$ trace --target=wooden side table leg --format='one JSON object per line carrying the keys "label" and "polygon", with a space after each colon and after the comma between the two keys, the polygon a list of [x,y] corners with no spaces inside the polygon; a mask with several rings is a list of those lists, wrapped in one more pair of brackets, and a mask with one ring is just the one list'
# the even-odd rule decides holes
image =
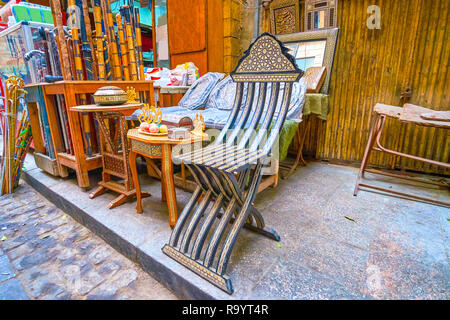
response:
{"label": "wooden side table leg", "polygon": [[161,181],[165,186],[166,199],[168,207],[169,215],[169,222],[172,229],[177,221],[178,214],[177,213],[177,208],[175,188],[173,174],[173,165],[171,157],[171,146],[166,144],[162,145],[162,179]]}
{"label": "wooden side table leg", "polygon": [[137,200],[136,209],[138,213],[142,213],[141,196],[141,192],[139,180],[136,165],[136,153],[131,150],[130,149],[129,156],[129,163],[132,176],[133,182],[136,192],[136,196]]}
{"label": "wooden side table leg", "polygon": [[163,202],[167,202],[166,191],[165,186],[166,188],[165,184],[161,178],[161,201]]}
{"label": "wooden side table leg", "polygon": [[186,190],[186,175],[184,163],[182,161],[181,166],[181,176],[184,190],[185,188]]}
{"label": "wooden side table leg", "polygon": [[[125,203],[128,199],[127,195],[121,194],[116,198],[114,199],[108,204],[108,208],[111,209],[121,205],[121,204]],[[141,211],[140,213],[142,213],[142,208]]]}

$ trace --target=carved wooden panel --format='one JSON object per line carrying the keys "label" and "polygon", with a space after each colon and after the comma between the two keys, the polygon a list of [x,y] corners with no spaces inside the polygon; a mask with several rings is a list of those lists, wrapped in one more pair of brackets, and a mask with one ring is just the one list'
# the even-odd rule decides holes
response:
{"label": "carved wooden panel", "polygon": [[271,32],[274,34],[286,34],[291,33],[300,32],[300,8],[298,0],[274,0],[270,6],[271,26]]}
{"label": "carved wooden panel", "polygon": [[305,31],[312,30],[337,27],[337,16],[338,0],[306,0],[305,11]]}

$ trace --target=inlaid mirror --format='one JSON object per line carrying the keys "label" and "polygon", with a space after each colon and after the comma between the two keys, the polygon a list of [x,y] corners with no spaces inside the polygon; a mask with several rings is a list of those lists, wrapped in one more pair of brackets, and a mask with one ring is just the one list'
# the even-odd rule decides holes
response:
{"label": "inlaid mirror", "polygon": [[333,64],[338,34],[338,28],[332,28],[330,29],[325,29],[303,32],[280,35],[278,35],[279,40],[283,42],[289,49],[289,53],[294,57],[299,68],[305,71],[311,67],[326,67],[326,77],[320,92],[328,95],[329,85]]}

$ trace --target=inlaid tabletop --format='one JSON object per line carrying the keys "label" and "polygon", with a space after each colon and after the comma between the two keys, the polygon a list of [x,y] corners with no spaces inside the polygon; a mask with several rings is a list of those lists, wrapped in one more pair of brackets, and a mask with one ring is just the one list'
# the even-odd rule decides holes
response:
{"label": "inlaid tabletop", "polygon": [[151,144],[187,144],[204,141],[210,140],[206,137],[201,137],[190,134],[190,138],[184,139],[168,139],[168,135],[162,136],[158,135],[158,136],[149,135],[138,132],[138,128],[134,128],[129,130],[127,136],[128,138]]}
{"label": "inlaid tabletop", "polygon": [[139,109],[145,105],[142,103],[124,103],[126,104],[118,105],[99,105],[95,104],[87,105],[83,105],[72,107],[70,109],[71,111],[80,112],[118,112],[124,115],[125,116],[130,116],[135,110]]}

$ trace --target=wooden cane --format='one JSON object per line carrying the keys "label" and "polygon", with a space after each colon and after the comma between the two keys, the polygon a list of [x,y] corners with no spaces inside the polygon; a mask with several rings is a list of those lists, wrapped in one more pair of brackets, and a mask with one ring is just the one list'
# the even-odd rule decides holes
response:
{"label": "wooden cane", "polygon": [[129,60],[130,62],[130,77],[132,81],[138,80],[138,75],[137,71],[136,58],[134,41],[131,23],[130,10],[129,6],[122,6],[121,9],[122,10],[121,13],[125,20],[125,27],[127,40]]}
{"label": "wooden cane", "polygon": [[122,59],[123,70],[124,78],[126,81],[130,80],[129,67],[129,62],[127,48],[127,42],[126,44],[122,20],[122,16],[119,14],[116,15],[116,20],[118,28],[118,34],[119,38],[120,48]]}
{"label": "wooden cane", "polygon": [[93,9],[95,26],[95,35],[97,50],[98,72],[98,76],[99,80],[106,80],[106,72],[104,56],[104,52],[102,26],[102,14],[100,4],[100,0],[94,0],[94,5]]}
{"label": "wooden cane", "polygon": [[[75,0],[69,0],[68,2],[69,8],[71,8],[70,16],[72,20],[72,27],[71,29],[73,42],[74,58],[76,73],[76,80],[84,80],[84,72],[81,55],[81,51],[78,30],[77,26],[79,22],[76,18],[75,5]],[[83,128],[85,145],[87,153],[90,157],[92,155],[91,134],[91,129],[89,117],[89,113],[82,113],[82,126]],[[85,106],[87,102],[86,94],[80,94],[80,103]],[[89,70],[87,74],[91,74],[91,71]]]}
{"label": "wooden cane", "polygon": [[[87,55],[88,55],[87,59],[90,59],[91,63],[91,67],[90,74],[86,69],[87,79],[90,80],[97,80],[97,64],[93,44],[92,31],[90,19],[89,14],[89,8],[86,0],[75,0],[77,1],[81,1],[81,6],[83,21],[80,21],[82,30],[82,34],[83,36],[83,29],[86,36],[86,42],[85,44],[82,36],[82,44],[87,49],[83,50],[83,58],[85,58],[85,52],[90,51]],[[86,67],[87,70],[87,66]]]}
{"label": "wooden cane", "polygon": [[138,55],[139,65],[139,79],[141,80],[145,80],[144,69],[143,59],[142,46],[142,39],[141,34],[140,21],[139,8],[135,7],[134,10],[134,16],[136,39],[136,50]]}
{"label": "wooden cane", "polygon": [[61,5],[59,0],[50,0],[52,12],[54,19],[54,24],[57,29],[58,35],[57,33],[58,46],[60,50],[60,60],[63,72],[63,80],[72,80],[72,74],[70,66],[69,55],[65,38],[64,29],[63,31],[62,14]]}
{"label": "wooden cane", "polygon": [[73,40],[70,32],[69,34],[65,35],[66,43],[67,48],[69,53],[68,55],[68,59],[70,66],[72,76],[72,80],[76,79],[76,70],[74,58],[73,54],[70,54],[74,52],[73,45]]}
{"label": "wooden cane", "polygon": [[73,53],[74,57],[75,71],[76,71],[75,75],[76,80],[84,80],[84,73],[81,55],[80,40],[77,25],[78,21],[76,20],[75,1],[73,0],[68,0],[68,8],[70,9],[69,16],[72,21],[71,29],[72,39]]}
{"label": "wooden cane", "polygon": [[119,58],[118,49],[114,28],[113,19],[111,11],[111,8],[109,0],[102,0],[102,6],[106,11],[105,27],[107,35],[110,50],[111,54],[111,58],[113,74],[115,80],[122,80],[122,74],[120,62]]}

